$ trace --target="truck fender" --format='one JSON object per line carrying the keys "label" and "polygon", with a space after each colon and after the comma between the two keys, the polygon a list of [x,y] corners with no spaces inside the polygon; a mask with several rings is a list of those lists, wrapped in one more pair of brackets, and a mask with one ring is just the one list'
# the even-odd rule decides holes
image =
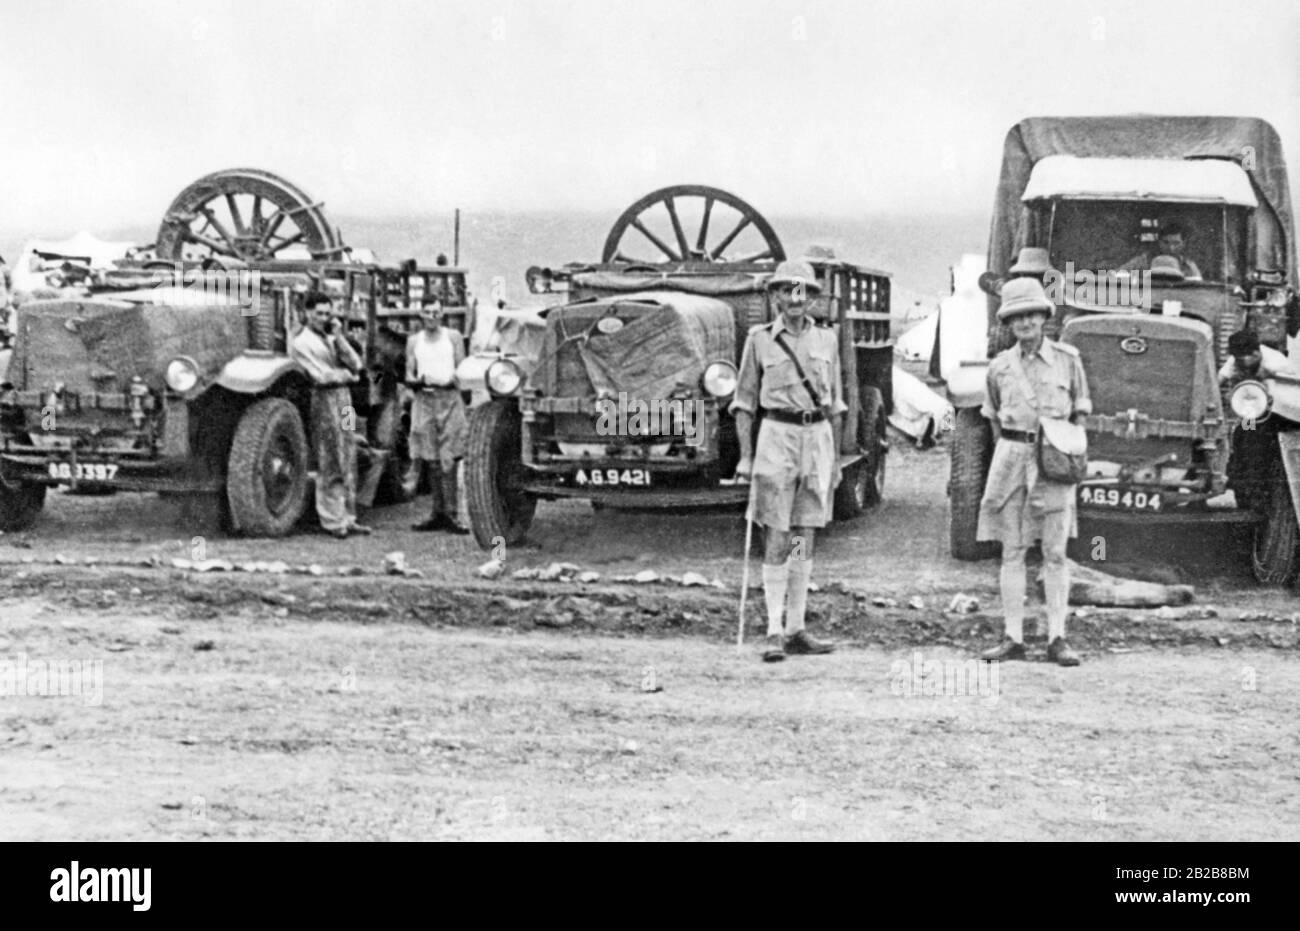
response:
{"label": "truck fender", "polygon": [[975,275],[983,269],[984,262],[978,257],[972,256],[964,259],[962,279],[953,293],[940,301],[939,318],[934,349],[939,358],[938,375],[946,383],[949,397],[956,408],[979,407],[985,398],[988,361],[988,299],[975,283]]}
{"label": "truck fender", "polygon": [[486,392],[486,372],[489,365],[504,357],[498,352],[481,351],[465,357],[456,369],[456,380],[458,385],[463,391]]}
{"label": "truck fender", "polygon": [[306,377],[306,373],[302,366],[287,356],[254,350],[242,352],[223,366],[214,383],[239,394],[259,394],[268,390],[287,374],[298,373]]}

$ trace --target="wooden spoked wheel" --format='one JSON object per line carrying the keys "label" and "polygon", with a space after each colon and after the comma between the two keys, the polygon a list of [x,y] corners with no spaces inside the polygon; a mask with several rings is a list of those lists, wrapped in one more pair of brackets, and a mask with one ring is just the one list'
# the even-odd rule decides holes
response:
{"label": "wooden spoked wheel", "polygon": [[721,189],[698,185],[677,185],[654,191],[634,203],[617,219],[604,244],[602,262],[640,264],[731,262],[738,263],[775,263],[784,260],[785,252],[779,239],[766,219],[748,203]]}
{"label": "wooden spoked wheel", "polygon": [[184,189],[167,209],[157,237],[156,253],[159,260],[172,261],[233,260],[250,263],[289,258],[338,259],[346,250],[324,217],[321,203],[312,201],[303,191],[282,178],[263,170],[242,168],[225,170],[203,177]]}

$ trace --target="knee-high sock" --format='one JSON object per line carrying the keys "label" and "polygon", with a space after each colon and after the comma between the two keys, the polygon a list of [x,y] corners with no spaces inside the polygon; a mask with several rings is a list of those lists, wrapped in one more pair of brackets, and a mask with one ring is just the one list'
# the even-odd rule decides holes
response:
{"label": "knee-high sock", "polygon": [[1000,588],[1005,618],[1005,635],[1017,642],[1023,642],[1023,624],[1025,609],[1026,583],[1026,574],[1025,551],[1023,547],[1014,547],[1009,550],[1004,542],[1004,551],[1000,574]]}
{"label": "knee-high sock", "polygon": [[1049,643],[1057,637],[1064,637],[1068,604],[1069,585],[1066,552],[1068,533],[1066,522],[1068,515],[1063,512],[1047,514],[1044,522],[1043,559],[1044,589]]}
{"label": "knee-high sock", "polygon": [[788,585],[789,561],[778,565],[770,565],[765,562],[762,566],[762,572],[764,592],[768,613],[768,636],[783,634],[783,616]]}
{"label": "knee-high sock", "polygon": [[792,635],[804,629],[807,598],[812,568],[812,558],[792,558],[789,562],[789,597],[787,617],[787,634]]}

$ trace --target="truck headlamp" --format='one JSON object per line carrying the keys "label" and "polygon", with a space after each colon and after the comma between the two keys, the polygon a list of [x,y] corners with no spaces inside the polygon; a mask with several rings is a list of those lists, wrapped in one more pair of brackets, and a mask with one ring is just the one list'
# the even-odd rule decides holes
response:
{"label": "truck headlamp", "polygon": [[174,359],[168,364],[165,374],[165,381],[172,390],[180,394],[184,394],[192,390],[197,384],[199,380],[199,371],[197,363],[191,358],[182,356]]}
{"label": "truck headlamp", "polygon": [[1229,398],[1230,407],[1235,415],[1245,421],[1257,421],[1263,419],[1268,413],[1271,407],[1272,399],[1265,385],[1260,382],[1251,380],[1240,383],[1232,391]]}
{"label": "truck headlamp", "polygon": [[727,397],[734,393],[737,385],[737,370],[730,362],[720,361],[710,364],[705,370],[702,381],[704,389],[711,395],[718,398]]}
{"label": "truck headlamp", "polygon": [[490,392],[498,396],[509,396],[517,392],[523,382],[523,373],[515,363],[506,359],[501,359],[492,363],[488,368],[485,374],[485,382]]}

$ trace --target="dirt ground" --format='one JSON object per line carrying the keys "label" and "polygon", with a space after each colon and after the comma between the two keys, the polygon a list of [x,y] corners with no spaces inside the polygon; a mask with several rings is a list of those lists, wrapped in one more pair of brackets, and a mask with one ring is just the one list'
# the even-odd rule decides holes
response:
{"label": "dirt ground", "polygon": [[[883,839],[1293,840],[1300,836],[1297,629],[1300,607],[1293,593],[1254,588],[1245,569],[1248,539],[1155,538],[1084,524],[1081,543],[1103,538],[1110,562],[1135,575],[1193,581],[1207,617],[1174,620],[1150,611],[1087,611],[1069,624],[1085,665],[1065,670],[1042,662],[1043,638],[1030,636],[1031,661],[984,668],[983,679],[962,680],[974,650],[997,639],[996,567],[951,561],[946,547],[945,451],[893,450],[886,503],[862,520],[834,528],[819,539],[811,626],[842,644],[837,654],[764,665],[755,658],[762,595],[752,591],[746,650],[734,647],[744,525],[734,513],[690,517],[597,512],[581,502],[542,506],[529,544],[507,553],[509,570],[563,560],[603,573],[597,584],[478,579],[473,570],[485,557],[469,539],[409,533],[425,502],[370,514],[377,535],[343,542],[307,533],[285,540],[231,540],[195,531],[176,504],[150,496],[52,496],[38,527],[0,542],[0,839]],[[12,694],[4,676],[49,661],[87,663],[78,695]],[[200,556],[234,562],[285,560],[288,573],[194,573],[171,568],[170,559]],[[616,583],[611,577],[647,569],[669,576],[698,571],[722,589]],[[399,549],[420,578],[381,575],[382,555]],[[974,615],[943,611],[956,592],[979,599]]]}

